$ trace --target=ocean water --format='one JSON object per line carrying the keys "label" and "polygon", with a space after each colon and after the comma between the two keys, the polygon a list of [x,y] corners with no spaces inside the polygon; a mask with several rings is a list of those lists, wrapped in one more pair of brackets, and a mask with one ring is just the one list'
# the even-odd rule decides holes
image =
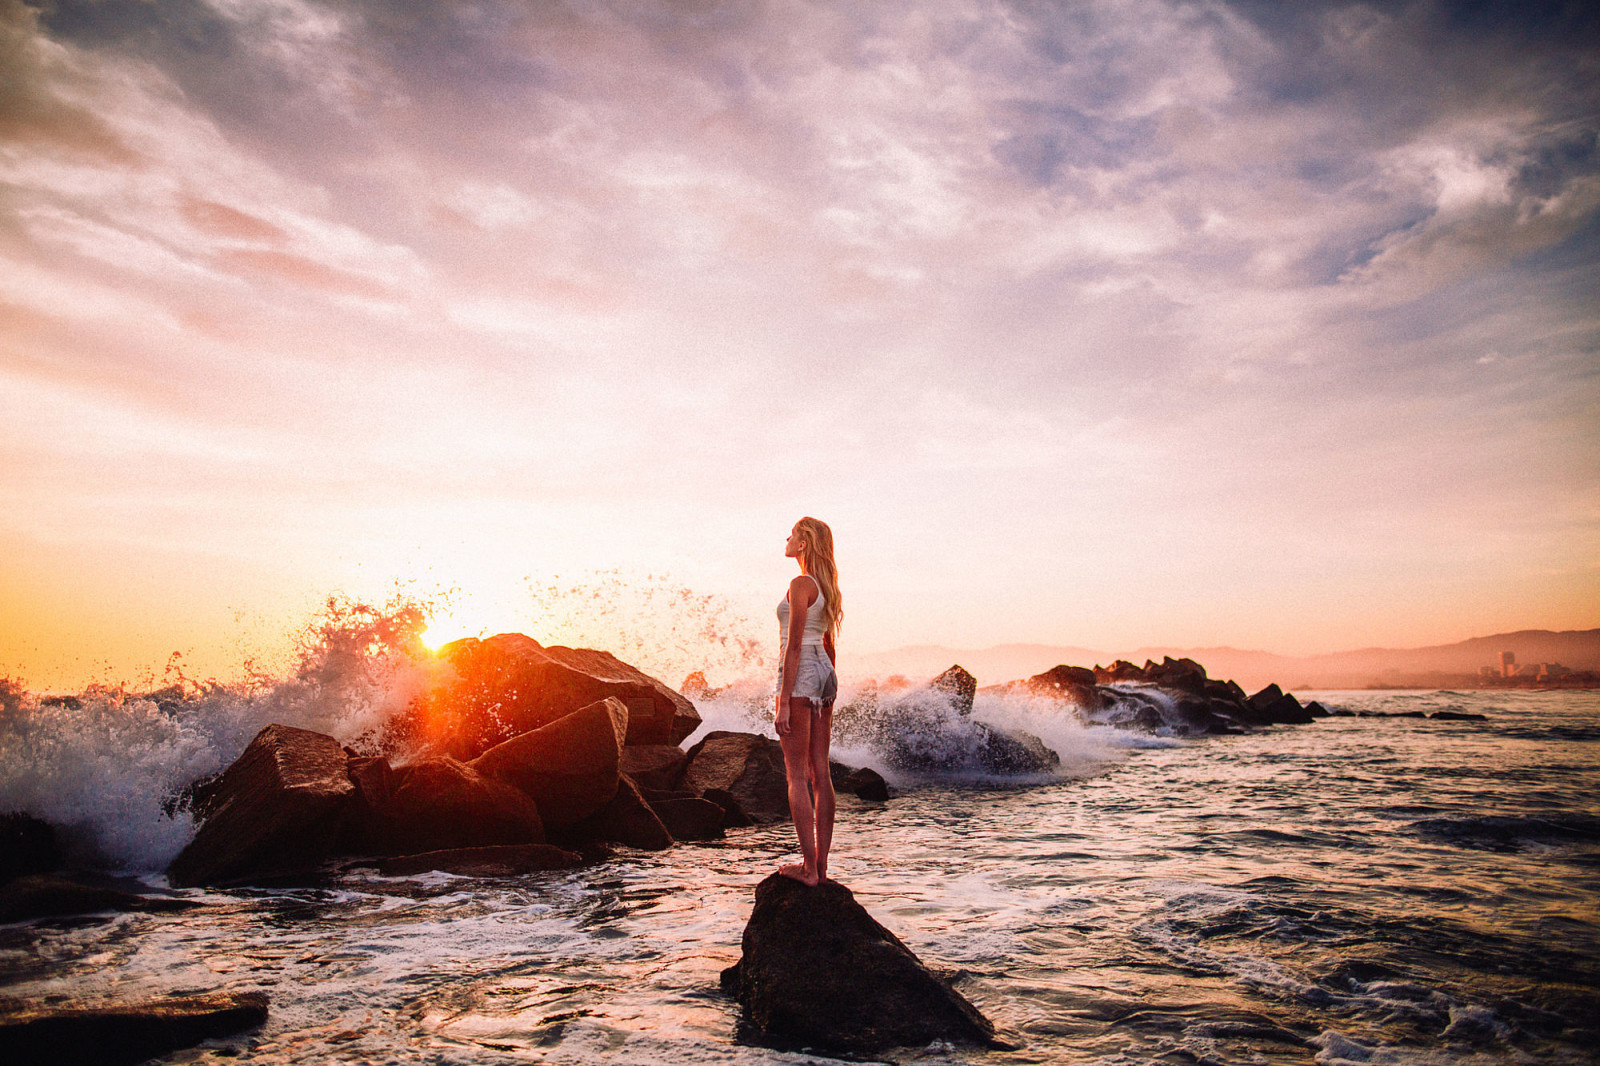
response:
{"label": "ocean water", "polygon": [[[1350,711],[1459,710],[1487,715],[1485,721],[1345,717],[1227,737],[1161,737],[1083,725],[1062,705],[981,697],[977,717],[1032,730],[1063,756],[1060,774],[1024,780],[891,776],[898,794],[882,805],[841,797],[832,871],[873,914],[984,1011],[1021,1050],[1003,1053],[941,1046],[897,1050],[890,1061],[938,1063],[1592,1063],[1600,1046],[1600,693],[1301,692]],[[0,996],[41,1002],[260,989],[271,997],[271,1017],[262,1029],[178,1053],[163,1062],[208,1062],[235,1053],[258,1063],[801,1063],[824,1057],[739,1043],[737,1006],[718,992],[718,971],[736,960],[754,885],[793,850],[791,827],[733,831],[725,842],[630,854],[582,870],[491,881],[436,874],[397,880],[354,867],[323,888],[185,892],[208,905],[195,913],[38,922],[0,928]],[[359,740],[391,698],[382,685],[273,696],[270,710],[233,696],[199,696],[215,719],[175,728],[172,715],[115,699],[57,717],[37,706],[23,738],[14,714],[0,759],[33,758],[27,774],[7,760],[0,800],[77,824],[91,847],[152,887],[189,828],[155,813],[159,790],[237,752],[264,714],[298,714]],[[706,704],[708,726],[743,727],[749,692]],[[870,744],[843,753],[850,761],[873,762]],[[360,713],[341,717],[328,708],[355,699]],[[104,794],[76,778],[97,771]]]}

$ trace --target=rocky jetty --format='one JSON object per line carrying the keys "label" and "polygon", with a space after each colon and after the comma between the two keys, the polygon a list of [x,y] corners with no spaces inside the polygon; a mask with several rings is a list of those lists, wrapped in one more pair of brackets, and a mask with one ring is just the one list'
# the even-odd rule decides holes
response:
{"label": "rocky jetty", "polygon": [[192,996],[174,996],[146,1002],[117,1004],[11,1005],[0,1007],[0,1061],[19,1066],[128,1066],[199,1044],[204,1040],[228,1036],[261,1025],[268,1016],[268,999],[262,992]]}
{"label": "rocky jetty", "polygon": [[924,1046],[935,1039],[1005,1049],[990,1022],[958,992],[934,975],[899,939],[872,918],[843,885],[829,881],[812,888],[773,873],[756,887],[753,911],[742,937],[742,958],[722,974],[722,987],[739,1000],[748,1034],[773,1045],[836,1052],[874,1053],[891,1047]]}
{"label": "rocky jetty", "polygon": [[1193,660],[1165,658],[1160,664],[1148,659],[1142,667],[1124,660],[1092,668],[1061,665],[1022,681],[994,687],[985,691],[1020,692],[1061,699],[1076,706],[1086,722],[1139,730],[1191,734],[1228,734],[1263,726],[1286,724],[1306,724],[1332,713],[1315,702],[1305,704],[1273,684],[1250,696],[1235,683],[1208,678],[1205,668]]}

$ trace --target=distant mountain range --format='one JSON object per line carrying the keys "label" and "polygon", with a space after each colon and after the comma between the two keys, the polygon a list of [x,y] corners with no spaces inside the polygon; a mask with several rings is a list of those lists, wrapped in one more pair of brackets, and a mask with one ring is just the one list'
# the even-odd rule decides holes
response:
{"label": "distant mountain range", "polygon": [[953,664],[963,665],[984,685],[1024,678],[1061,664],[1086,666],[1107,665],[1119,658],[1141,664],[1147,659],[1190,658],[1204,666],[1212,677],[1234,680],[1250,690],[1275,681],[1288,689],[1358,688],[1373,685],[1446,685],[1485,666],[1498,666],[1501,652],[1512,651],[1518,663],[1559,663],[1573,670],[1600,670],[1600,629],[1574,631],[1531,630],[1474,638],[1453,644],[1409,649],[1368,648],[1308,657],[1296,657],[1228,647],[1194,648],[1146,647],[1127,652],[1112,652],[1078,647],[1031,644],[1006,644],[980,650],[914,645],[874,654],[847,657],[841,665],[846,673],[882,677],[899,674],[913,679],[931,677]]}

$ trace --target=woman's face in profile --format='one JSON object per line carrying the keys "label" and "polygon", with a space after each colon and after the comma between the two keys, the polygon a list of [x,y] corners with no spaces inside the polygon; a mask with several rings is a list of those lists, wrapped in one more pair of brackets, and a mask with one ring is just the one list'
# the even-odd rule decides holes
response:
{"label": "woman's face in profile", "polygon": [[797,557],[800,552],[802,540],[798,525],[796,525],[792,530],[786,542],[785,551],[786,557]]}

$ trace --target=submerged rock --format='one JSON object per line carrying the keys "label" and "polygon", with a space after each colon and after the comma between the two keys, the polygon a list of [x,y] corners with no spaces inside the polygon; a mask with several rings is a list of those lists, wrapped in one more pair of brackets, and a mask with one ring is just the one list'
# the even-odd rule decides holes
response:
{"label": "submerged rock", "polygon": [[757,885],[753,910],[742,939],[742,959],[722,974],[722,986],[741,1003],[744,1024],[772,1044],[837,1051],[869,1053],[896,1046],[920,1046],[939,1039],[992,1047],[1008,1047],[996,1038],[993,1025],[958,992],[932,974],[900,940],[873,919],[843,885],[830,881],[813,888],[774,873]]}
{"label": "submerged rock", "polygon": [[627,710],[626,744],[677,744],[701,725],[693,704],[671,688],[604,651],[543,646],[524,634],[506,633],[486,639],[467,638],[447,645],[439,653],[456,669],[457,681],[434,693],[414,710],[423,739],[448,754],[468,761],[514,736],[548,725],[574,711],[609,697],[619,700]]}
{"label": "submerged rock", "polygon": [[615,795],[618,784],[623,745],[629,722],[627,708],[616,698],[607,698],[585,706],[541,728],[527,732],[494,747],[468,764],[479,772],[517,788],[534,799],[544,823],[554,825],[573,824],[600,809]]}
{"label": "submerged rock", "polygon": [[215,1038],[225,1037],[262,1024],[268,1016],[268,999],[260,992],[191,996],[177,996],[146,1002],[92,1006],[18,1006],[0,1009],[0,1060],[18,1066],[47,1063],[51,1066],[128,1066]]}
{"label": "submerged rock", "polygon": [[265,726],[210,790],[209,813],[190,842],[168,868],[169,881],[176,886],[210,884],[259,877],[274,877],[306,871],[319,865],[332,853],[342,827],[344,810],[355,790],[346,772],[347,755],[334,738],[308,730],[276,724]]}
{"label": "submerged rock", "polygon": [[70,916],[109,912],[145,911],[150,912],[169,912],[189,910],[201,906],[199,902],[160,896],[146,896],[110,888],[85,885],[50,875],[29,875],[15,879],[0,887],[0,924],[20,922],[38,918]]}
{"label": "submerged rock", "polygon": [[450,849],[378,860],[376,867],[383,876],[404,877],[434,871],[477,877],[500,877],[517,876],[533,872],[573,868],[585,862],[579,854],[545,844],[528,844]]}

